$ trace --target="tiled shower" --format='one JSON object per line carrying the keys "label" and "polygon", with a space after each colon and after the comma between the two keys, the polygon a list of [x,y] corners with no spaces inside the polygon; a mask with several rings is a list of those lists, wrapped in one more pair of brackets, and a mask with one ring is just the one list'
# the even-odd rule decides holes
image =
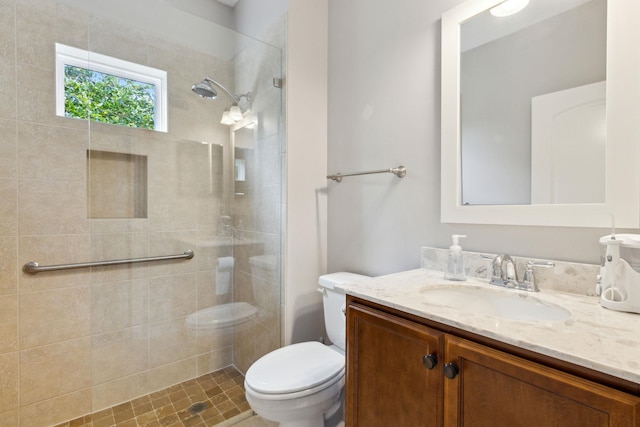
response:
{"label": "tiled shower", "polygon": [[[282,90],[272,83],[282,72],[286,17],[274,23],[260,42],[175,8],[162,0],[86,2],[75,0],[0,0],[0,244],[0,426],[46,426],[62,423],[234,365],[242,374],[261,355],[280,346],[282,165],[285,154],[282,118]],[[168,77],[168,133],[55,116],[55,42],[165,70]],[[213,100],[199,98],[189,89],[205,76],[211,76],[236,93],[252,92],[246,121],[233,126],[220,124],[220,116],[231,104],[222,95]],[[231,302],[244,302],[255,308],[255,316],[223,330],[193,327],[193,313]],[[182,254],[187,248],[195,251],[194,259],[87,268],[28,274],[21,267],[29,261],[50,265]]]}

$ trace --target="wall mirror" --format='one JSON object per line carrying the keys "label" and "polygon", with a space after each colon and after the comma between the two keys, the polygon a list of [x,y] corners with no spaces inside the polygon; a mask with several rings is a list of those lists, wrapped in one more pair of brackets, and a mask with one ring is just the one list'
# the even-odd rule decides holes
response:
{"label": "wall mirror", "polygon": [[443,14],[442,20],[442,221],[460,223],[609,227],[613,216],[618,227],[638,228],[640,221],[640,193],[638,147],[640,132],[634,117],[640,117],[640,50],[634,43],[640,36],[637,23],[629,16],[639,16],[640,3],[632,0],[530,0],[524,10],[509,16],[494,16],[492,9],[499,5],[507,6],[514,1],[470,0]]}

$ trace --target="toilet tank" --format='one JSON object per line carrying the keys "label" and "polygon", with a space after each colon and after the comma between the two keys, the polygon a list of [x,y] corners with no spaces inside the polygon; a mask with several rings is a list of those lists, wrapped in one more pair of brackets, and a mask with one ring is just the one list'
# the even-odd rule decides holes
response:
{"label": "toilet tank", "polygon": [[344,351],[345,347],[346,321],[346,317],[345,313],[346,303],[345,293],[340,289],[335,288],[335,285],[342,284],[351,284],[370,279],[370,277],[358,274],[346,272],[338,272],[321,276],[319,277],[320,290],[323,296],[324,319],[327,335],[332,343]]}

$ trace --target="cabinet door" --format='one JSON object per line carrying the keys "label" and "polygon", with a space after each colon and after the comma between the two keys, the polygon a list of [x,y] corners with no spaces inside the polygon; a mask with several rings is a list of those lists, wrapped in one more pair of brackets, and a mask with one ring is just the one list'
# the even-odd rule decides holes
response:
{"label": "cabinet door", "polygon": [[346,404],[345,420],[347,427],[442,426],[442,383],[443,333],[352,302],[350,302],[347,311],[347,341]]}
{"label": "cabinet door", "polygon": [[[453,379],[444,378],[445,427],[489,427],[597,427],[639,427],[640,398],[549,368],[469,341],[446,335],[446,362],[455,364],[459,370]],[[456,373],[454,367],[448,366],[449,377]]]}

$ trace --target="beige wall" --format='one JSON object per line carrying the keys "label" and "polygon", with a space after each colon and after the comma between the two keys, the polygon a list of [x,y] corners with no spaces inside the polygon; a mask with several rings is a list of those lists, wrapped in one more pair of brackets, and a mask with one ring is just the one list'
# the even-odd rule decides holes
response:
{"label": "beige wall", "polygon": [[[212,56],[171,41],[166,29],[155,35],[93,16],[55,1],[0,0],[0,263],[0,426],[43,426],[65,421],[194,377],[233,363],[233,336],[196,333],[186,327],[185,318],[195,311],[232,300],[233,294],[215,295],[216,258],[232,254],[231,239],[218,236],[218,219],[222,210],[222,193],[211,189],[207,142],[229,146],[229,129],[217,122],[227,102],[199,99],[188,88],[210,73],[234,90],[234,58]],[[164,133],[93,123],[55,116],[54,89],[54,41],[169,71],[169,133]],[[87,149],[147,156],[148,219],[87,219],[87,179],[86,153]],[[278,254],[280,217],[261,224],[256,219],[263,210],[250,206],[243,211],[245,240],[235,256],[238,269],[244,268],[245,287],[252,283],[248,259],[268,249]],[[34,260],[44,265],[182,253],[187,247],[196,250],[193,260],[26,275],[20,269],[25,262]],[[257,320],[278,331],[277,307]],[[275,165],[280,166],[280,141],[277,137],[272,149]],[[259,100],[267,90],[244,80]],[[281,207],[279,190],[274,200],[254,199],[263,203]],[[271,335],[271,340],[256,349],[274,348],[280,337]],[[189,16],[176,10],[175,21],[189,23]],[[253,293],[244,294],[247,300],[255,302]],[[258,357],[252,352],[246,359]]]}

